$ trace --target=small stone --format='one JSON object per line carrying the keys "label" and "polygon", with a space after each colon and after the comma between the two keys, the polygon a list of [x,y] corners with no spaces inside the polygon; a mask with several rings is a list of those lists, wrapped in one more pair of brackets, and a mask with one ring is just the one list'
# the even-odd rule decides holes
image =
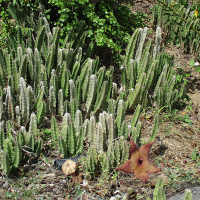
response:
{"label": "small stone", "polygon": [[56,185],[54,184],[49,184],[48,186],[52,188]]}
{"label": "small stone", "polygon": [[64,164],[62,166],[62,170],[66,176],[70,175],[74,173],[75,173],[77,166],[76,162],[75,162],[71,160],[66,160]]}
{"label": "small stone", "polygon": [[195,62],[194,66],[199,66],[200,64],[199,62]]}
{"label": "small stone", "polygon": [[117,200],[116,197],[111,197],[110,200]]}
{"label": "small stone", "polygon": [[66,184],[67,182],[68,181],[64,179],[60,181],[62,184]]}
{"label": "small stone", "polygon": [[83,183],[81,185],[84,187],[88,187],[88,181],[87,180],[83,180]]}
{"label": "small stone", "polygon": [[117,200],[121,199],[121,195],[118,194],[115,196]]}

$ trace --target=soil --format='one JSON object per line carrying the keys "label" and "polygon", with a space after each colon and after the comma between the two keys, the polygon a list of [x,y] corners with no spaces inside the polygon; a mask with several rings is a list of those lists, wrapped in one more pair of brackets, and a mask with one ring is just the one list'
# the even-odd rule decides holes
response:
{"label": "soil", "polygon": [[[191,188],[200,186],[200,162],[199,158],[200,144],[200,74],[195,72],[194,68],[190,67],[189,63],[193,56],[184,53],[180,47],[170,45],[164,48],[166,53],[174,55],[175,59],[175,65],[182,68],[185,74],[189,74],[187,78],[187,91],[188,99],[185,100],[185,106],[171,114],[162,112],[160,114],[160,124],[159,131],[156,142],[152,148],[151,158],[152,162],[161,168],[162,172],[150,176],[146,184],[142,182],[131,175],[120,172],[117,175],[115,171],[109,180],[97,177],[93,180],[89,180],[85,179],[80,169],[77,173],[71,176],[65,176],[61,171],[57,170],[52,166],[56,158],[57,152],[50,152],[48,157],[42,156],[38,162],[26,166],[14,176],[8,179],[0,175],[0,199],[53,199],[57,200],[62,199],[68,200],[69,199],[107,199],[121,197],[128,199],[146,199],[145,195],[151,197],[158,177],[163,179],[165,187],[165,192],[167,199],[178,193],[182,192],[187,188]],[[152,129],[155,110],[148,109],[140,118],[143,123],[142,143],[146,143],[145,138],[149,138]],[[149,14],[154,1],[133,2],[133,13],[135,10]],[[131,115],[127,115],[128,120]]]}

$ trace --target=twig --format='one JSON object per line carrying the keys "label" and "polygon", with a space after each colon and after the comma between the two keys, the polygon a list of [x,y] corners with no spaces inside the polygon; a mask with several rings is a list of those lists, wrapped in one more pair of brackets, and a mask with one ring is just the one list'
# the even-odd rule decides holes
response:
{"label": "twig", "polygon": [[41,159],[44,163],[45,164],[49,167],[52,173],[55,173],[55,169],[52,168],[51,165],[46,162],[45,159],[41,158],[43,159]]}

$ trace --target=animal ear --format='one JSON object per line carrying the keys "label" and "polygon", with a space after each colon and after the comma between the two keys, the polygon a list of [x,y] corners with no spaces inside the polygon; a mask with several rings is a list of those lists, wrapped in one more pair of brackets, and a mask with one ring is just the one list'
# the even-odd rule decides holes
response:
{"label": "animal ear", "polygon": [[138,146],[136,145],[130,135],[129,134],[130,143],[131,141],[131,146],[129,152],[129,158],[131,158],[132,153],[138,150],[139,150]]}

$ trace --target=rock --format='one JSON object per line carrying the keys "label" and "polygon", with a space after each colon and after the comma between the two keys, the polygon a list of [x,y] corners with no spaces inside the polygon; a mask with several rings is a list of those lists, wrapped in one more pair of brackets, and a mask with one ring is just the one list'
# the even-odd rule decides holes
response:
{"label": "rock", "polygon": [[66,160],[64,164],[62,166],[62,171],[63,171],[66,176],[67,174],[67,176],[72,174],[75,173],[77,166],[76,162],[75,162],[71,160]]}

